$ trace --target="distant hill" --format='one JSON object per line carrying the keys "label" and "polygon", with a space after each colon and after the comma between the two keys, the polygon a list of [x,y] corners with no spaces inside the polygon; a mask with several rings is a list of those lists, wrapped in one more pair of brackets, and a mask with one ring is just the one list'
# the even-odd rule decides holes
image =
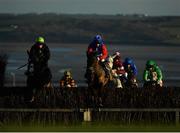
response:
{"label": "distant hill", "polygon": [[82,15],[52,14],[25,14],[21,15],[7,14],[0,14],[0,42],[32,42],[36,36],[41,35],[45,37],[48,42],[76,43],[86,43],[90,41],[95,34],[101,34],[105,39],[106,43],[119,44],[128,44],[126,43],[135,44],[143,44],[172,43],[176,44],[180,43],[180,17],[151,17],[140,15],[123,16],[121,15]]}

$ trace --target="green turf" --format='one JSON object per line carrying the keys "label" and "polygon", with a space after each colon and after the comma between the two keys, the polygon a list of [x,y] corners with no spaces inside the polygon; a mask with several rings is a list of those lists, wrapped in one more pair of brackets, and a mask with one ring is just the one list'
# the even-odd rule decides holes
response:
{"label": "green turf", "polygon": [[143,131],[144,132],[146,131],[151,132],[155,132],[153,131],[160,132],[158,131],[164,132],[169,131],[167,132],[180,131],[180,126],[170,125],[160,125],[152,124],[154,125],[140,124],[122,124],[100,123],[80,123],[82,124],[70,125],[61,124],[54,126],[42,126],[33,125],[35,126],[30,125],[22,126],[13,125],[9,126],[1,126],[0,131],[2,132],[9,131],[7,132],[16,131],[16,132],[23,131],[39,131],[43,132],[48,131],[52,132],[55,131],[60,131],[64,132],[68,131],[69,132],[76,131],[80,131],[87,132],[85,131],[92,132],[98,131],[105,132],[114,132],[116,131],[121,132],[119,131],[127,132],[125,131],[130,132],[134,131],[139,132]]}

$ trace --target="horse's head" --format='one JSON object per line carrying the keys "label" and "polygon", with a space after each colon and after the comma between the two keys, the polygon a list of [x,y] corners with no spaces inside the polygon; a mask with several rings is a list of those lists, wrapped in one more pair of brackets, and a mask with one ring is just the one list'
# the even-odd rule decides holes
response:
{"label": "horse's head", "polygon": [[96,64],[98,63],[97,56],[98,56],[97,52],[93,52],[87,56],[87,64],[88,62],[87,67],[92,67]]}
{"label": "horse's head", "polygon": [[110,66],[108,67],[112,69],[113,65],[113,57],[111,56],[109,56],[106,61],[108,66]]}
{"label": "horse's head", "polygon": [[86,74],[85,75],[87,76],[85,76],[87,80],[88,84],[93,81],[93,77],[95,77],[93,75],[94,71],[93,67],[94,69],[94,64],[96,63],[96,59],[97,60],[95,55],[91,54],[92,55],[88,55],[87,58],[87,63]]}

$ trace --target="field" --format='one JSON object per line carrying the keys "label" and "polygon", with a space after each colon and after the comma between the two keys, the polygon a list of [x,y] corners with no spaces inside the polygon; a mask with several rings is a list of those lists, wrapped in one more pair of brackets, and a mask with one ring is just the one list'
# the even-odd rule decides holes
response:
{"label": "field", "polygon": [[1,132],[23,132],[179,132],[180,130],[180,126],[168,125],[159,125],[155,124],[153,125],[135,124],[122,125],[117,123],[116,124],[108,123],[104,123],[100,122],[102,123],[82,123],[74,125],[63,125],[63,124],[55,126],[34,126],[30,125],[22,126],[6,126],[2,128],[0,128]]}

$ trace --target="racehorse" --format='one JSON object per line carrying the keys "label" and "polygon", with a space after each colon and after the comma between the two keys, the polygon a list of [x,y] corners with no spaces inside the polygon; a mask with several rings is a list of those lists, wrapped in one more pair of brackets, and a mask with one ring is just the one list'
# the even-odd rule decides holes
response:
{"label": "racehorse", "polygon": [[110,67],[109,74],[107,77],[105,70],[106,69],[104,64],[98,60],[97,61],[97,56],[96,52],[89,56],[88,55],[87,66],[86,77],[88,85],[89,92],[91,92],[91,96],[95,97],[94,101],[95,99],[97,102],[97,97],[99,97],[99,101],[101,105],[102,101],[102,97],[104,93],[105,95],[106,89],[112,88],[116,88],[117,84],[117,79],[113,77]]}
{"label": "racehorse", "polygon": [[[33,65],[33,64],[31,64],[32,66],[30,67],[31,69],[27,75],[27,86],[29,93],[29,98],[31,97],[30,103],[31,102],[40,102],[40,104],[47,104],[47,102],[50,104],[50,99],[54,94],[54,90],[51,82],[52,76],[50,69],[46,66],[41,66],[40,63],[38,68],[37,66],[35,71]],[[47,97],[49,100],[47,101]]]}

